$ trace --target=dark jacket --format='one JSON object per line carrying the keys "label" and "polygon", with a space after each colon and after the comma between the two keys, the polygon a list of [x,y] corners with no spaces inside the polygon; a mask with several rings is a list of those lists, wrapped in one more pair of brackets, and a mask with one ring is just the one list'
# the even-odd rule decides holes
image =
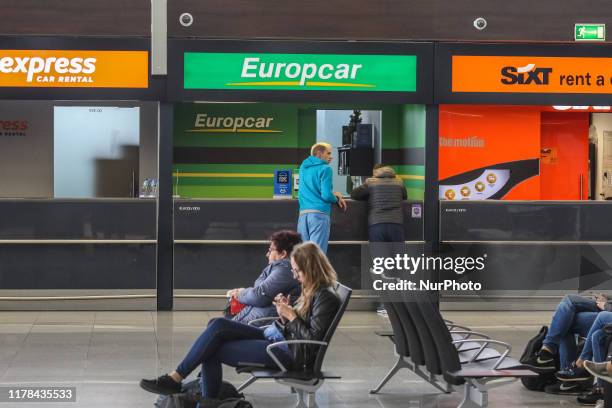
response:
{"label": "dark jacket", "polygon": [[[313,340],[322,341],[325,335],[340,307],[341,303],[339,296],[333,288],[329,287],[320,289],[314,294],[308,315],[303,319],[298,317],[285,325],[284,334],[286,340]],[[310,371],[315,361],[318,352],[321,346],[315,345],[307,345],[295,344],[297,345],[289,345],[293,355],[293,364],[292,369],[299,371]]]}
{"label": "dark jacket", "polygon": [[402,200],[407,199],[407,192],[401,179],[397,178],[393,168],[385,166],[374,170],[374,177],[368,178],[364,184],[352,190],[351,197],[356,200],[368,200],[368,225],[373,225],[383,223],[403,224],[403,219]]}

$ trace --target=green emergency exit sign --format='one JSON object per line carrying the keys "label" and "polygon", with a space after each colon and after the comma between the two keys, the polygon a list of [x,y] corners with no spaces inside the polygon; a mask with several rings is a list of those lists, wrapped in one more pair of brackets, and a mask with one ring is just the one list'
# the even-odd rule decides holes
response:
{"label": "green emergency exit sign", "polygon": [[605,24],[575,24],[575,41],[606,41]]}

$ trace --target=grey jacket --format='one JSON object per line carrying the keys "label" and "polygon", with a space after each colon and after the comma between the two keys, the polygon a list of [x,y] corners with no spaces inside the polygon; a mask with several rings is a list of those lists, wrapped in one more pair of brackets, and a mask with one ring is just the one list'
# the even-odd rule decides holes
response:
{"label": "grey jacket", "polygon": [[394,170],[390,167],[385,166],[374,170],[374,177],[367,179],[365,183],[351,191],[351,197],[356,200],[368,200],[368,225],[373,225],[383,223],[403,224],[403,219],[402,200],[407,199],[407,192],[401,179],[397,178]]}

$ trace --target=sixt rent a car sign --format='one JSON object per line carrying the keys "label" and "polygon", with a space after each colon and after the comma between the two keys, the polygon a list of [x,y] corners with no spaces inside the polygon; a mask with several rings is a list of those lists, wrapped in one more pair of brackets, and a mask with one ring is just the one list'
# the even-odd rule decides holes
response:
{"label": "sixt rent a car sign", "polygon": [[456,55],[452,57],[452,92],[501,93],[561,93],[608,94],[612,93],[612,58],[592,57],[554,57],[532,56],[478,56]]}
{"label": "sixt rent a car sign", "polygon": [[101,51],[79,50],[0,50],[0,87],[97,88],[148,88],[148,51]]}
{"label": "sixt rent a car sign", "polygon": [[184,53],[184,89],[238,89],[261,90],[303,90],[391,92],[416,92],[417,57],[413,55],[351,55],[329,54],[268,54],[238,53],[209,53],[188,52]]}

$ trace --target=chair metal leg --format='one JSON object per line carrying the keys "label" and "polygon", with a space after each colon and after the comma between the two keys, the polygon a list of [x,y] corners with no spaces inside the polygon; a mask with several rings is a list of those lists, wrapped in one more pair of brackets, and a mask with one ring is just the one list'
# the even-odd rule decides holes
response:
{"label": "chair metal leg", "polygon": [[297,389],[296,391],[297,395],[297,403],[295,408],[316,408],[317,406],[316,404],[315,393],[310,393],[306,391]]}
{"label": "chair metal leg", "polygon": [[488,407],[488,391],[482,391],[477,388],[468,381],[464,385],[464,394],[463,399],[458,408],[484,408]]}
{"label": "chair metal leg", "polygon": [[258,379],[254,376],[251,376],[251,377],[241,384],[237,389],[238,392],[240,392],[249,386],[257,380]]}
{"label": "chair metal leg", "polygon": [[410,368],[411,366],[407,363],[404,360],[400,355],[395,364],[386,375],[375,388],[369,391],[370,394],[374,394],[378,393],[383,386],[402,368]]}

